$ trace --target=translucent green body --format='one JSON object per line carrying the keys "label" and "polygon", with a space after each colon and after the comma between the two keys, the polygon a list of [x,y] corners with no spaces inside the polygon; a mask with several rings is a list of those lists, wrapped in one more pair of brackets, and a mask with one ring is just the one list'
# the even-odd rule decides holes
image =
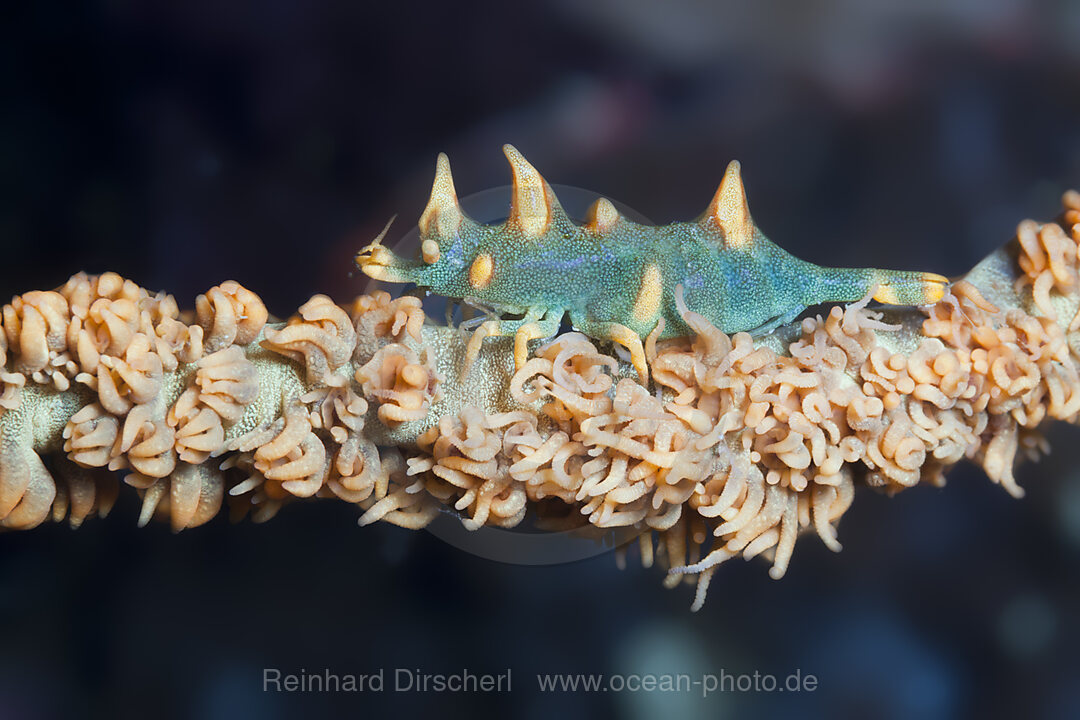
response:
{"label": "translucent green body", "polygon": [[598,200],[587,223],[578,226],[567,217],[545,181],[511,148],[507,149],[515,179],[510,216],[503,224],[479,225],[459,211],[445,156],[441,156],[431,201],[420,222],[423,256],[412,261],[396,255],[377,242],[362,250],[356,261],[369,276],[392,282],[413,283],[439,295],[466,300],[502,313],[524,314],[525,318],[507,323],[489,334],[509,334],[533,322],[546,334],[553,334],[564,316],[579,330],[594,337],[616,339],[624,327],[641,339],[652,333],[663,319],[662,338],[689,334],[678,300],[725,332],[764,333],[794,318],[809,306],[823,302],[859,300],[874,290],[874,298],[885,303],[910,305],[935,303],[944,294],[947,278],[928,273],[866,269],[825,268],[794,257],[765,237],[749,217],[737,162],[730,165],[713,204],[699,220],[660,226],[642,226],[618,215],[608,201]]}

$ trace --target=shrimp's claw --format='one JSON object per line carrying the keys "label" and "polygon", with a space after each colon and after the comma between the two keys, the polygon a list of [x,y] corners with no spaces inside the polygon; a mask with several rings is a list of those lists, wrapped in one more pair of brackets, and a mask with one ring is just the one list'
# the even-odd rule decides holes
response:
{"label": "shrimp's claw", "polygon": [[902,272],[876,271],[881,274],[874,279],[878,286],[872,298],[878,302],[891,305],[933,305],[942,299],[948,291],[949,283],[948,278],[934,273],[920,272]]}

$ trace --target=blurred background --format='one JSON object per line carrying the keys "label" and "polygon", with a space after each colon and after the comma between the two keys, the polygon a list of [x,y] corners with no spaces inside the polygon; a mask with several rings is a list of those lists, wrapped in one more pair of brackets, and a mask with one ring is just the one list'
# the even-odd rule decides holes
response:
{"label": "blurred background", "polygon": [[[601,192],[662,223],[700,214],[731,158],[742,160],[751,209],[764,232],[790,251],[821,264],[914,268],[959,275],[1011,236],[1019,219],[1055,217],[1062,190],[1080,183],[1080,4],[1062,0],[867,1],[722,4],[691,0],[504,3],[137,2],[40,3],[5,10],[0,30],[0,297],[58,286],[75,271],[116,271],[191,308],[195,295],[226,279],[239,280],[284,318],[316,291],[347,301],[365,287],[350,259],[397,212],[393,236],[407,233],[427,201],[436,152],[449,152],[460,195],[508,183],[501,143],[513,142],[551,181]],[[136,530],[136,493],[127,490],[109,519],[0,535],[0,718],[110,717],[280,718],[397,711],[455,717],[513,713],[526,718],[743,716],[747,713],[934,718],[960,715],[1053,717],[1079,714],[1080,479],[1075,428],[1051,431],[1056,454],[1017,473],[1028,497],[1017,502],[971,467],[956,468],[946,489],[917,488],[892,499],[862,490],[840,527],[840,556],[805,536],[783,581],[771,581],[764,563],[734,561],[717,573],[704,611],[690,615],[691,589],[663,590],[658,570],[617,570],[611,555],[554,567],[516,567],[469,556],[420,531],[356,526],[357,511],[339,502],[297,502],[266,525],[215,523],[174,537],[163,525]],[[798,694],[539,694],[537,672],[758,672],[780,675],[799,670],[819,678],[816,692]],[[514,672],[510,694],[267,695],[260,691],[263,667],[361,673],[404,666],[430,672]]]}

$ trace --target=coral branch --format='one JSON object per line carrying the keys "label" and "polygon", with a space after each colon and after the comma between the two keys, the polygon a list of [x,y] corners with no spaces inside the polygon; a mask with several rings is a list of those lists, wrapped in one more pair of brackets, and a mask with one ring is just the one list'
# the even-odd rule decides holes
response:
{"label": "coral branch", "polygon": [[542,521],[603,529],[624,528],[639,540],[643,564],[658,559],[669,571],[668,583],[697,582],[694,608],[700,608],[716,566],[734,556],[769,558],[772,578],[784,576],[799,533],[812,530],[832,551],[841,549],[836,528],[860,484],[894,492],[923,483],[941,485],[948,466],[971,457],[1012,496],[1023,495],[1012,472],[1017,456],[1037,457],[1046,447],[1036,427],[1047,418],[1075,422],[1080,413],[1080,194],[1069,192],[1060,224],[1020,223],[1016,238],[951,285],[951,292],[931,309],[868,309],[870,298],[785,326],[756,341],[744,332],[729,336],[681,305],[679,315],[695,336],[646,343],[654,384],[647,388],[614,348],[574,332],[534,346],[516,371],[512,337],[486,343],[465,379],[459,382],[469,338],[459,329],[429,324],[417,299],[374,293],[343,307],[318,294],[285,323],[271,321],[258,295],[230,281],[198,297],[194,322],[184,321],[172,296],[151,293],[116,275],[76,275],[55,291],[25,293],[3,307],[0,358],[0,526],[20,529],[67,517],[72,526],[109,511],[117,494],[114,469],[143,497],[140,524],[159,516],[177,531],[206,523],[228,502],[233,518],[268,519],[296,498],[335,497],[360,507],[362,526],[379,520],[410,528],[425,527],[442,508],[456,511],[467,528],[516,526],[532,511]]}

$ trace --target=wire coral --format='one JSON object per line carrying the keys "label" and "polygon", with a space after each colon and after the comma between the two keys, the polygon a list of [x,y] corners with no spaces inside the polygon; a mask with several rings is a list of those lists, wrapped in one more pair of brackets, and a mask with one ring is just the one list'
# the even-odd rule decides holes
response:
{"label": "wire coral", "polygon": [[653,381],[647,386],[611,344],[572,332],[529,346],[525,363],[517,363],[511,337],[485,344],[467,377],[457,382],[468,353],[468,333],[427,321],[419,299],[374,292],[342,306],[318,294],[284,323],[271,318],[257,295],[231,281],[198,296],[194,315],[181,315],[172,296],[148,291],[112,273],[75,276],[57,290],[27,292],[3,307],[0,318],[0,525],[13,530],[66,519],[73,526],[109,511],[117,496],[116,469],[143,499],[139,523],[161,517],[177,531],[208,522],[227,504],[231,517],[265,521],[297,498],[333,497],[358,506],[362,526],[378,521],[421,529],[443,509],[457,514],[466,528],[515,527],[531,514],[548,526],[620,529],[637,542],[643,564],[667,567],[667,584],[696,583],[695,609],[700,608],[719,564],[735,556],[768,558],[772,578],[783,577],[800,534],[813,532],[830,550],[840,550],[838,524],[861,484],[892,493],[921,484],[942,485],[946,469],[965,457],[980,463],[992,481],[1017,498],[1023,494],[1013,473],[1017,457],[1036,457],[1047,449],[1037,427],[1048,418],[1076,422],[1080,413],[1080,193],[1068,192],[1060,223],[1022,222],[1015,239],[952,284],[942,301],[927,309],[868,307],[873,291],[859,301],[785,325],[763,338],[722,332],[675,294],[676,310],[692,336],[666,339],[656,332],[644,343]]}

